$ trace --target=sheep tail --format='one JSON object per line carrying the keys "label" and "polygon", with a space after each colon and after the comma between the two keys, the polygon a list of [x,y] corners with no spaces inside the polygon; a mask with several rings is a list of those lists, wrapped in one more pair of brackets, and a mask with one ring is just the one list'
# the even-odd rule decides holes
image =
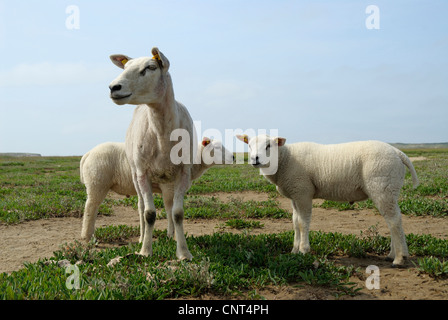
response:
{"label": "sheep tail", "polygon": [[82,158],[80,162],[80,179],[81,183],[85,184],[84,180],[83,175],[83,167],[84,163],[87,158],[89,153],[86,153]]}
{"label": "sheep tail", "polygon": [[401,151],[397,149],[396,148],[397,153],[404,165],[408,168],[410,172],[412,177],[413,184],[414,190],[419,184],[419,180],[417,176],[417,174],[413,165],[411,161],[407,155]]}

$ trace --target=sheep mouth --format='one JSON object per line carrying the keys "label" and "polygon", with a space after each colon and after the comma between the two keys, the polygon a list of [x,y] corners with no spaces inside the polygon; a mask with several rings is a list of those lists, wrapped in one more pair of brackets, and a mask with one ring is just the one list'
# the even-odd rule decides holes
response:
{"label": "sheep mouth", "polygon": [[125,99],[131,96],[132,94],[133,93],[126,95],[111,95],[111,99],[116,100],[120,100]]}
{"label": "sheep mouth", "polygon": [[267,164],[265,164],[258,162],[254,163],[251,163],[251,165],[255,168],[262,168],[270,166]]}

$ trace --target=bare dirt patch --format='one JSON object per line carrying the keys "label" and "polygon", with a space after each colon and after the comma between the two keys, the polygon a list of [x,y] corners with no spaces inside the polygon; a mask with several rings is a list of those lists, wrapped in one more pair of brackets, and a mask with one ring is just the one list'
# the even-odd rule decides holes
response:
{"label": "bare dirt patch", "polygon": [[[15,225],[0,225],[0,272],[10,273],[23,267],[23,262],[35,262],[41,258],[52,256],[53,252],[59,249],[61,244],[72,242],[76,240],[80,241],[80,237],[82,222],[82,218],[53,218],[34,221],[30,221]],[[390,262],[385,261],[383,256],[370,255],[366,258],[360,259],[345,257],[337,257],[332,260],[341,265],[353,265],[364,270],[369,265],[377,265],[380,269],[380,290],[369,290],[365,287],[366,275],[358,275],[350,280],[363,288],[356,297],[341,297],[346,299],[448,299],[448,280],[435,280],[424,274],[420,274],[412,263],[408,261],[408,267],[401,269],[390,268]],[[314,208],[311,226],[311,230],[319,230],[325,232],[336,232],[359,235],[361,231],[365,231],[372,226],[377,226],[377,230],[380,235],[389,235],[389,231],[383,218],[373,210],[365,210],[341,211],[318,208]],[[334,299],[334,291],[322,288],[299,284],[281,287],[269,286],[258,293],[268,299]],[[430,234],[436,237],[447,239],[448,219],[432,217],[416,217],[402,216],[405,233],[424,234]],[[139,226],[138,212],[129,207],[115,207],[113,216],[99,216],[95,227],[110,225],[117,225],[124,224],[134,226]],[[222,226],[223,220],[215,219],[211,220],[199,219],[193,220],[185,219],[184,228],[188,235],[198,235],[211,234],[218,231]],[[264,228],[251,230],[251,234],[268,233],[276,233],[292,230],[292,222],[288,219],[263,219]],[[229,201],[232,197],[244,201],[253,200],[260,201],[268,199],[268,195],[263,193],[249,192],[240,193],[218,193],[207,195],[216,197],[223,201]],[[281,208],[291,211],[290,200],[278,196]],[[157,219],[156,224],[156,229],[167,229],[167,219]],[[226,228],[226,232],[242,232]],[[213,299],[219,299],[219,297],[209,297]]]}
{"label": "bare dirt patch", "polygon": [[410,157],[409,159],[413,162],[417,161],[421,161],[428,160],[426,157],[422,156],[417,156],[419,157]]}

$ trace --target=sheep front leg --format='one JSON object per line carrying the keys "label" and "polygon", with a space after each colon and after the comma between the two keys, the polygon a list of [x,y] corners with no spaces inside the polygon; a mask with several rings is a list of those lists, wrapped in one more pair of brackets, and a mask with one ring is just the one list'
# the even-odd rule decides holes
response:
{"label": "sheep front leg", "polygon": [[293,246],[292,253],[296,253],[300,252],[304,254],[310,252],[309,235],[309,228],[311,219],[312,205],[312,201],[300,201],[292,200],[293,212],[293,222],[295,234],[294,235],[294,242]]}
{"label": "sheep front leg", "polygon": [[140,253],[145,256],[152,255],[152,238],[153,232],[156,216],[156,210],[153,197],[151,184],[148,180],[147,174],[137,174],[138,191],[139,199],[139,212],[140,210],[140,203],[143,202],[143,214],[141,214],[141,222],[143,219],[143,230],[141,230],[141,235],[143,236],[142,247]]}
{"label": "sheep front leg", "polygon": [[184,232],[183,225],[184,213],[183,204],[184,200],[184,196],[186,192],[189,188],[191,183],[190,174],[190,169],[186,170],[183,170],[177,183],[175,187],[173,203],[172,215],[176,237],[177,245],[176,254],[179,260],[191,260],[192,256],[188,249]]}

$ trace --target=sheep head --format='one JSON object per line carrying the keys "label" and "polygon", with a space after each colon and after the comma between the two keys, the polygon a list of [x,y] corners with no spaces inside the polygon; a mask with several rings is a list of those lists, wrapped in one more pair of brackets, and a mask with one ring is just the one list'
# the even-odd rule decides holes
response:
{"label": "sheep head", "polygon": [[110,87],[110,97],[117,105],[130,104],[134,105],[160,103],[165,95],[168,83],[167,83],[169,64],[169,60],[156,48],[152,48],[152,57],[143,57],[134,59],[122,54],[111,55],[110,58],[115,65],[124,70],[116,79],[111,82]]}
{"label": "sheep head", "polygon": [[278,148],[284,145],[287,139],[280,137],[271,137],[268,135],[261,135],[251,138],[246,135],[237,135],[236,137],[240,140],[249,145],[249,163],[253,166],[257,168],[265,169],[266,168],[270,169],[266,174],[271,171],[270,175],[277,171],[278,159]]}
{"label": "sheep head", "polygon": [[229,164],[233,163],[235,159],[233,153],[227,149],[223,146],[221,141],[217,140],[213,140],[209,138],[204,137],[202,141],[202,145],[203,147],[201,152],[202,154],[202,161],[205,165],[220,164]]}

